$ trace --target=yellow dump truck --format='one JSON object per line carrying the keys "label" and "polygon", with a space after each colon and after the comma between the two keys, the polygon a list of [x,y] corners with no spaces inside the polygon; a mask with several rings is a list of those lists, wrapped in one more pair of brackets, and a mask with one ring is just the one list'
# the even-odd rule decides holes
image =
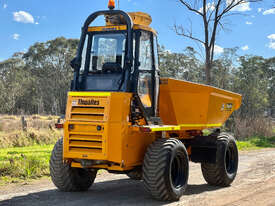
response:
{"label": "yellow dump truck", "polygon": [[[76,57],[72,60],[71,65],[74,69],[74,77],[68,97],[64,124],[56,125],[64,129],[64,137],[57,142],[52,152],[50,163],[50,172],[53,183],[62,191],[86,191],[94,183],[98,169],[105,169],[111,173],[125,174],[136,180],[142,180],[147,191],[155,198],[161,200],[177,200],[183,195],[188,183],[189,169],[189,160],[201,164],[202,173],[207,183],[218,186],[229,186],[233,181],[237,173],[238,163],[238,152],[234,138],[228,134],[220,132],[220,128],[232,113],[240,107],[242,97],[238,94],[205,85],[167,78],[159,78],[157,42],[157,33],[149,26],[152,20],[149,15],[141,12],[129,13],[114,9],[113,0],[109,0],[109,10],[96,12],[90,15],[84,23]],[[99,16],[104,16],[106,20],[106,26],[92,26],[93,21]],[[205,128],[213,132],[206,136],[202,135]]]}

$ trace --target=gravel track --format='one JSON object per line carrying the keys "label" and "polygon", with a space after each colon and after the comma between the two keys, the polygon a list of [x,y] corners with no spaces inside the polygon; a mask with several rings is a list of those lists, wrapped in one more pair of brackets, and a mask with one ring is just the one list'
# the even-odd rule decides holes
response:
{"label": "gravel track", "polygon": [[0,206],[71,206],[94,205],[171,205],[198,206],[252,206],[256,205],[267,206],[275,206],[275,149],[266,149],[262,150],[246,152],[241,152],[240,157],[239,171],[237,176],[231,187],[221,188],[207,185],[202,176],[199,164],[190,163],[190,172],[188,189],[179,202],[161,202],[153,200],[144,190],[142,182],[130,180],[126,175],[113,175],[104,172],[98,176],[94,184],[87,192],[77,193],[66,193],[58,191],[54,186],[49,179],[45,179],[33,181],[31,183],[15,184],[0,187]]}

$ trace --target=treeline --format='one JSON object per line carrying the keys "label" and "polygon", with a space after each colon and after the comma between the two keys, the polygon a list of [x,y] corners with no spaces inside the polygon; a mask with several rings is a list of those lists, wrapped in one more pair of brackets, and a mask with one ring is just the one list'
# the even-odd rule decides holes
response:
{"label": "treeline", "polygon": [[36,43],[28,49],[27,53],[15,53],[12,58],[9,59],[0,63],[0,113],[15,114],[51,114],[55,115],[62,114],[65,112],[67,92],[69,90],[73,74],[70,62],[75,55],[78,43],[78,39],[65,39],[64,37],[42,43]]}
{"label": "treeline", "polygon": [[[78,39],[66,39],[62,37],[43,43],[37,43],[30,47],[26,53],[16,53],[10,58],[0,63],[0,113],[13,114],[50,114],[55,115],[64,114],[65,110],[67,93],[70,87],[73,73],[70,62],[75,55],[78,42]],[[221,88],[243,94],[243,101],[242,106],[238,113],[241,118],[267,115],[271,115],[272,110],[275,106],[275,57],[267,59],[259,56],[237,56],[237,48],[225,49],[224,53],[215,61],[212,71],[212,76],[211,85]],[[161,46],[160,51],[160,64],[161,76],[166,77],[171,77],[201,83],[205,82],[204,64],[198,59],[199,55],[193,48],[188,47],[181,53],[171,53]]]}

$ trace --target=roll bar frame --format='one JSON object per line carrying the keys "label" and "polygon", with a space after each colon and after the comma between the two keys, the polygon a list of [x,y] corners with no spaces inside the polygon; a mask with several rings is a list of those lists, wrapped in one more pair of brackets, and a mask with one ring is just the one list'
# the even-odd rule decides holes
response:
{"label": "roll bar frame", "polygon": [[103,11],[98,11],[94,13],[91,14],[86,20],[82,28],[82,30],[79,44],[78,45],[77,54],[75,58],[71,61],[71,65],[74,70],[74,77],[72,87],[73,92],[78,90],[79,74],[80,66],[81,68],[82,53],[85,41],[86,36],[88,32],[88,28],[91,23],[98,17],[104,15],[122,15],[126,23],[127,29],[126,34],[127,32],[127,52],[125,58],[125,68],[124,73],[125,71],[123,82],[125,79],[128,81],[130,77],[131,69],[133,65],[133,56],[132,33],[133,23],[131,18],[126,12],[119,10],[105,10]]}

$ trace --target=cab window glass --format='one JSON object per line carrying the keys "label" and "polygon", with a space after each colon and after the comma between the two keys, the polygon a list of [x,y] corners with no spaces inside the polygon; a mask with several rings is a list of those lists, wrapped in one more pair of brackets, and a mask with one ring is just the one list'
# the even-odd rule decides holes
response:
{"label": "cab window glass", "polygon": [[85,69],[85,65],[87,50],[87,46],[88,42],[86,37],[84,45],[82,52],[82,58],[81,63],[80,74],[84,74],[83,73]]}
{"label": "cab window glass", "polygon": [[159,68],[159,64],[158,49],[158,45],[157,38],[158,37],[154,36],[154,51],[155,63],[155,67],[157,71]]}
{"label": "cab window glass", "polygon": [[152,82],[151,73],[145,72],[139,74],[138,89],[138,93],[141,101],[145,108],[146,106],[147,108],[152,106],[151,91],[152,86]]}
{"label": "cab window glass", "polygon": [[140,60],[139,58],[140,64],[139,70],[152,70],[152,59],[151,42],[151,36],[149,32],[143,32],[141,33],[140,42],[140,49],[139,54]]}
{"label": "cab window glass", "polygon": [[104,64],[107,63],[116,63],[120,65],[122,69],[123,67],[125,55],[125,43],[126,41],[125,34],[99,34],[93,35],[92,46],[91,52],[90,71],[101,71]]}

